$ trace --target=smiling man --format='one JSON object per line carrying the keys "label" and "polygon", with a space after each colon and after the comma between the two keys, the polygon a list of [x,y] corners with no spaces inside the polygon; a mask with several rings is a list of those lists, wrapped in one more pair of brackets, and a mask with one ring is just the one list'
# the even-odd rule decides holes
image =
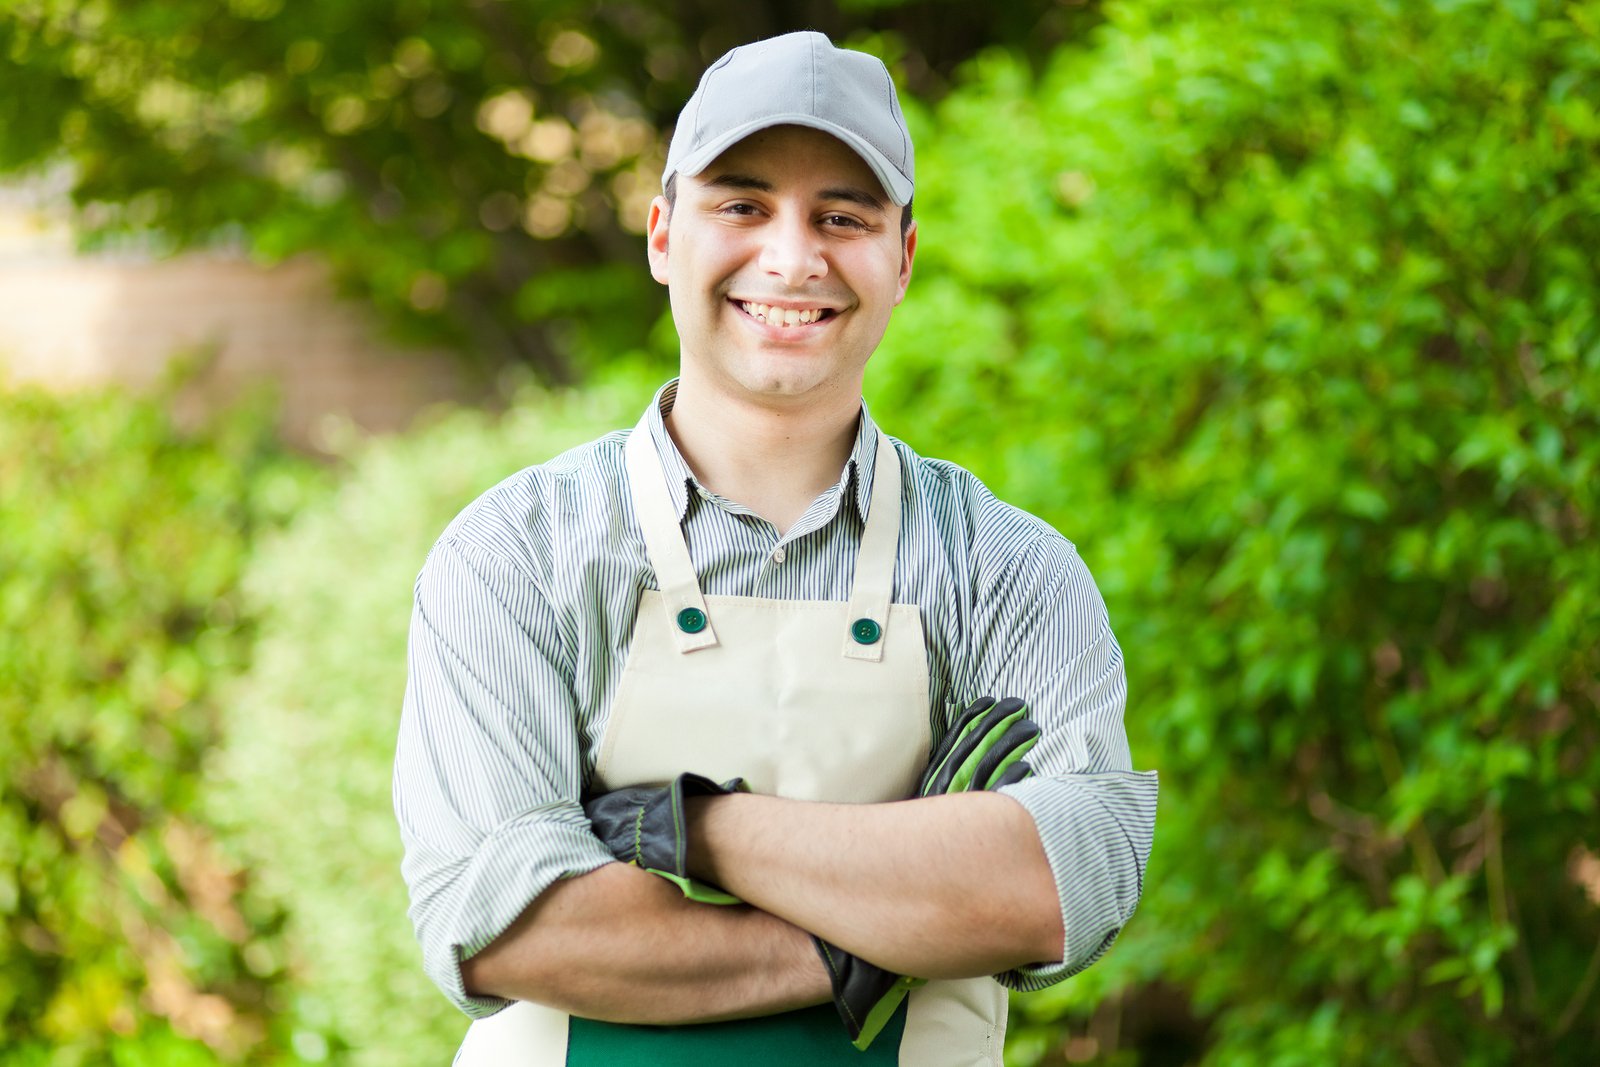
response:
{"label": "smiling man", "polygon": [[809,32],[739,47],[710,67],[680,118],[647,229],[650,272],[668,288],[681,343],[681,376],[661,389],[637,424],[512,477],[468,507],[440,537],[418,579],[394,788],[415,925],[430,975],[474,1022],[458,1064],[902,1063],[930,1067],[1001,1063],[1007,988],[1037,989],[1084,969],[1104,952],[1137,905],[1154,826],[1155,776],[1132,772],[1123,723],[1122,658],[1095,586],[1070,543],[1043,522],[995,499],[971,474],[885,436],[860,401],[866,367],[910,281],[916,249],[912,144],[883,64]]}

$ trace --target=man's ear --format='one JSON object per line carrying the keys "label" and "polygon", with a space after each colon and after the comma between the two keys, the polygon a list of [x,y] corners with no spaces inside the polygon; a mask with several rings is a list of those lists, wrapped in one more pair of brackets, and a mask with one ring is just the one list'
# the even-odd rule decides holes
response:
{"label": "man's ear", "polygon": [[899,305],[904,298],[911,278],[913,261],[917,243],[917,221],[912,221],[903,239],[902,260],[898,284],[898,290],[894,301],[895,307]]}
{"label": "man's ear", "polygon": [[671,207],[662,195],[652,198],[647,218],[647,256],[652,275],[660,284],[667,285],[668,237]]}

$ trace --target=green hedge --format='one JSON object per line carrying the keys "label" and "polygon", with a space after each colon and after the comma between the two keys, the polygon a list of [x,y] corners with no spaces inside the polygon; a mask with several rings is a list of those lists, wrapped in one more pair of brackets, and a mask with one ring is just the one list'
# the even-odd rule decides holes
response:
{"label": "green hedge", "polygon": [[252,892],[248,874],[220,848],[208,808],[212,791],[203,771],[219,730],[219,680],[240,669],[248,657],[252,626],[237,591],[251,536],[282,519],[308,483],[302,466],[279,453],[263,411],[237,411],[204,432],[183,432],[165,415],[165,398],[135,399],[107,392],[60,397],[18,390],[0,394],[0,975],[0,1064],[149,1063],[195,1064],[272,1058],[274,999],[282,985],[280,916]]}

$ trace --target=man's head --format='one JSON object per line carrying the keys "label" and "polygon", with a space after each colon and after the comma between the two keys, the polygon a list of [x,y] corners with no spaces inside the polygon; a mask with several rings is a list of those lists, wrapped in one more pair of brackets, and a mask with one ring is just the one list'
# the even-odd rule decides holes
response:
{"label": "man's head", "polygon": [[909,213],[912,188],[911,148],[887,72],[875,58],[834,48],[823,36],[798,33],[736,49],[708,70],[681,118],[670,149],[663,195],[652,204],[647,239],[652,274],[668,287],[680,339],[684,384],[704,385],[730,400],[791,407],[812,402],[843,405],[858,401],[863,371],[909,281],[917,237]]}

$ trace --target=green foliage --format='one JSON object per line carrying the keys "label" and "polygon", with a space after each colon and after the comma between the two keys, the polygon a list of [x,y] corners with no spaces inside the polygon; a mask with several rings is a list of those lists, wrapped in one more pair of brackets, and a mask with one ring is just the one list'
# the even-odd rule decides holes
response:
{"label": "green foliage", "polygon": [[1139,763],[1163,770],[1163,807],[1143,910],[1111,957],[1081,980],[1018,1002],[1017,1062],[1060,1042],[1055,1018],[1068,1017],[1077,1047],[1140,1049],[1137,1026],[1115,1027],[1176,982],[1208,1025],[1207,1062],[1235,1064],[1591,1062],[1600,1037],[1600,839],[1595,832],[1600,700],[1600,315],[1600,5],[1547,3],[1207,4],[1172,1],[1116,4],[1090,50],[1066,50],[1038,81],[1006,55],[986,56],[935,113],[918,113],[921,247],[916,283],[868,380],[877,415],[926,450],[949,452],[1077,540],[1107,595],[1130,668],[1130,723]]}
{"label": "green foliage", "polygon": [[[918,277],[869,376],[869,398],[885,426],[926,452],[955,458],[1077,540],[1100,582],[1128,656],[1136,762],[1163,770],[1163,809],[1142,912],[1107,959],[1068,984],[1016,1000],[1011,1061],[1168,1062],[1190,1056],[1225,1065],[1588,1063],[1600,1038],[1600,842],[1593,827],[1600,776],[1599,318],[1593,249],[1600,246],[1600,5],[1588,4],[1151,2],[1116,5],[1090,48],[1064,50],[1039,74],[1006,53],[984,55],[936,110],[912,106],[920,157]],[[445,1055],[462,1023],[423,980],[406,923],[387,793],[410,579],[447,517],[499,477],[637,414],[648,385],[601,383],[588,396],[532,399],[499,423],[468,415],[354,453],[348,483],[257,562],[252,587],[268,621],[232,721],[229,811],[273,896],[294,906],[295,1014],[308,1035],[363,1062]],[[551,277],[523,298],[534,308],[577,305],[586,290]]]}
{"label": "green foliage", "polygon": [[0,7],[0,173],[70,160],[82,222],[97,242],[122,241],[131,232],[160,247],[239,243],[266,261],[311,251],[329,262],[341,280],[413,336],[447,342],[481,364],[526,363],[548,380],[563,381],[635,344],[665,303],[646,273],[609,271],[608,264],[638,259],[648,201],[658,191],[668,129],[706,64],[735,44],[802,27],[861,37],[868,46],[893,52],[913,84],[930,89],[958,61],[996,40],[1038,50],[1080,30],[1084,9],[1038,0],[1005,5],[1004,14],[948,0],[880,0],[864,11],[832,3],[673,2],[352,0],[293,4],[269,0],[11,0]]}
{"label": "green foliage", "polygon": [[152,1062],[200,1063],[264,1057],[273,997],[281,979],[275,929],[279,917],[248,891],[246,874],[219,849],[209,820],[204,762],[218,735],[218,678],[243,666],[252,632],[236,588],[251,537],[301,498],[300,466],[281,457],[261,414],[241,411],[203,435],[180,432],[163,411],[163,402],[92,393],[64,400],[25,390],[0,395],[0,974],[0,1063],[65,1063]]}
{"label": "green foliage", "polygon": [[399,875],[401,848],[389,793],[395,734],[405,682],[405,647],[413,581],[427,551],[451,517],[490,486],[521,469],[638,417],[657,380],[625,372],[596,383],[580,394],[530,394],[502,419],[462,411],[404,438],[375,439],[353,450],[340,489],[325,502],[304,512],[253,561],[246,587],[263,620],[252,666],[231,702],[225,767],[229,787],[217,803],[235,829],[262,889],[291,911],[287,934],[294,956],[294,1021],[314,1038],[305,1049],[327,1048],[340,1064],[448,1063],[468,1023],[426,979],[406,915],[407,897]]}

